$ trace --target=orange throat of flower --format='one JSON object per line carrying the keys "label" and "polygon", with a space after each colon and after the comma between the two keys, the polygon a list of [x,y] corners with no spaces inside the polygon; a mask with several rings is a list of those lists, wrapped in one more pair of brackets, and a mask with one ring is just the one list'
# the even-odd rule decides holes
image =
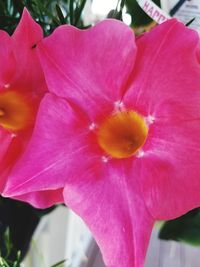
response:
{"label": "orange throat of flower", "polygon": [[148,132],[148,128],[146,123],[143,117],[137,113],[131,110],[124,111],[118,112],[106,118],[100,126],[97,135],[98,142],[101,148],[109,155],[114,158],[127,158],[133,156],[144,144],[146,140]]}
{"label": "orange throat of flower", "polygon": [[23,94],[15,90],[3,90],[5,91],[0,91],[0,126],[9,131],[15,132],[21,130],[25,129],[31,125],[33,118],[33,110],[30,102],[25,98]]}

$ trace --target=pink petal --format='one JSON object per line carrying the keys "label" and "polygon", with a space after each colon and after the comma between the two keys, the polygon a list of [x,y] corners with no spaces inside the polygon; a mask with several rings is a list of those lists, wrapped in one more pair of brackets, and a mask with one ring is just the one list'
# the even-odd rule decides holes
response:
{"label": "pink petal", "polygon": [[2,192],[4,188],[5,184],[7,180],[8,168],[7,164],[5,164],[5,159],[9,150],[9,149],[13,142],[13,134],[7,131],[0,127],[0,163],[0,192]]}
{"label": "pink petal", "polygon": [[63,195],[63,189],[59,189],[55,190],[50,190],[34,192],[29,193],[22,195],[17,196],[11,198],[25,202],[27,202],[36,208],[40,208],[41,209],[51,207],[51,206],[56,204],[60,204],[64,202]]}
{"label": "pink petal", "polygon": [[13,138],[11,133],[7,131],[2,128],[0,128],[0,145],[1,143],[0,148],[0,165],[1,163],[1,162],[9,146],[12,141]]}
{"label": "pink petal", "polygon": [[12,40],[12,45],[14,54],[17,64],[17,68],[15,76],[11,82],[11,86],[15,86],[16,89],[24,88],[27,90],[33,90],[36,94],[36,92],[40,94],[46,89],[46,87],[44,79],[43,72],[38,59],[35,48],[39,42],[43,39],[43,34],[42,29],[31,17],[26,8],[25,8],[22,15],[20,22],[11,38]]}
{"label": "pink petal", "polygon": [[[19,90],[33,107],[33,113],[30,120],[34,122],[34,116],[42,96],[47,89],[43,73],[36,51],[33,47],[33,45],[38,43],[43,38],[42,29],[31,17],[25,8],[19,24],[12,37],[8,36],[4,31],[0,31],[0,55],[1,59],[0,66],[2,61],[3,63],[0,74],[0,90]],[[33,126],[31,125],[29,128],[16,133],[16,136],[13,140],[10,132],[3,135],[0,133],[1,144],[0,155],[0,172],[1,176],[0,183],[0,191],[2,191],[7,179],[10,170],[24,150],[30,138]]]}
{"label": "pink petal", "polygon": [[[2,128],[0,128],[0,144],[1,142],[0,151],[0,170],[2,169],[2,165],[3,163],[2,162],[9,147],[13,139],[13,138],[12,134]],[[2,178],[0,179],[0,183],[2,183]],[[2,172],[1,175],[2,176]],[[1,185],[0,187],[1,189]]]}
{"label": "pink petal", "polygon": [[143,201],[138,183],[137,162],[133,172],[130,172],[130,167],[122,162],[116,164],[109,161],[104,167],[104,173],[99,180],[93,178],[97,176],[94,172],[85,170],[79,178],[79,182],[73,182],[66,184],[64,195],[66,205],[73,209],[86,223],[92,232],[101,250],[106,266],[111,267],[143,267],[147,247],[153,224],[153,219],[148,212]]}
{"label": "pink petal", "polygon": [[200,142],[200,92],[199,88],[200,80],[199,49],[199,37],[197,33],[187,28],[176,20],[172,20],[158,27],[149,33],[138,39],[137,43],[138,49],[138,56],[132,83],[124,99],[124,103],[128,106],[140,111],[150,119],[149,134],[147,141],[144,147],[144,156],[141,160],[142,167],[140,175],[140,181],[147,206],[150,212],[155,218],[162,219],[170,219],[181,215],[191,209],[200,206],[200,170],[199,166],[200,152],[199,146]]}
{"label": "pink petal", "polygon": [[4,188],[7,181],[7,178],[9,174],[10,170],[20,156],[22,152],[25,148],[27,144],[30,137],[30,133],[24,133],[16,134],[7,131],[2,128],[0,134],[1,143],[0,156],[0,192],[2,192]]}
{"label": "pink petal", "polygon": [[0,66],[0,90],[7,84],[11,81],[10,80],[14,74],[16,66],[16,64],[14,56],[12,49],[11,39],[9,35],[5,32],[4,31],[0,31],[0,59],[1,57]]}
{"label": "pink petal", "polygon": [[83,109],[87,108],[87,111],[93,119],[97,111],[113,109],[114,102],[120,100],[123,92],[126,88],[126,84],[135,61],[136,50],[133,32],[121,22],[113,20],[107,20],[100,23],[88,30],[79,30],[71,26],[60,26],[51,36],[47,38],[39,45],[39,49],[42,66],[43,66],[49,90],[59,96],[75,99],[76,103],[79,103]]}
{"label": "pink petal", "polygon": [[[12,173],[8,178],[8,182],[3,196],[11,196],[25,194],[29,192],[44,190],[52,190],[64,187],[67,178],[65,170],[69,170],[71,158],[76,154],[76,165],[81,164],[77,160],[80,154],[86,153],[86,147],[82,140],[87,137],[89,130],[89,123],[86,116],[85,119],[81,110],[71,106],[66,100],[56,97],[55,95],[47,94],[42,101],[40,106],[33,136],[27,148],[25,153],[13,169]],[[77,115],[81,116],[81,121],[77,120]],[[76,139],[74,139],[74,133],[76,133]]]}
{"label": "pink petal", "polygon": [[[186,102],[189,105],[200,102],[194,99],[199,96],[199,90],[197,85],[199,82],[199,59],[200,61],[199,52],[199,37],[197,32],[189,29],[179,22],[174,19],[172,19],[155,28],[150,32],[137,39],[137,49],[138,47],[137,58],[132,76],[127,93],[124,98],[126,105],[134,106],[143,112],[155,116],[159,113],[166,101],[172,101],[178,104]],[[175,114],[180,116],[182,114]]]}

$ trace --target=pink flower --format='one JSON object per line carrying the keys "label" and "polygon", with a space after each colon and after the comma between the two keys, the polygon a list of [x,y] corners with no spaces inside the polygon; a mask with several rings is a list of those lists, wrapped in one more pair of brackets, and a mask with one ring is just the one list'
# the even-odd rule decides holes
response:
{"label": "pink flower", "polygon": [[199,165],[200,153],[200,86],[199,35],[175,20],[164,23],[135,41],[132,31],[121,22],[107,20],[88,30],[82,31],[70,26],[61,26],[48,38],[39,45],[39,53],[50,93],[45,96],[41,104],[32,139],[24,155],[14,169],[9,179],[4,195],[11,196],[41,190],[64,189],[65,203],[84,219],[90,228],[101,249],[106,264],[110,267],[139,267],[143,265],[150,235],[154,221],[158,219],[170,219],[178,216],[195,207],[200,206],[200,169]]}
{"label": "pink flower", "polygon": [[[36,51],[35,46],[42,40],[43,36],[42,29],[31,17],[25,8],[20,22],[14,33],[11,37],[4,31],[0,31],[0,107],[0,140],[1,144],[0,149],[0,190],[2,191],[10,171],[13,166],[24,150],[31,136],[39,103],[47,90],[47,88],[43,73]],[[38,194],[37,192],[30,195],[20,196],[18,199],[26,200],[34,204]],[[48,199],[46,196],[47,193],[40,193],[40,200],[42,196],[49,205],[52,205],[48,193]],[[53,203],[55,202],[55,198],[53,196]]]}

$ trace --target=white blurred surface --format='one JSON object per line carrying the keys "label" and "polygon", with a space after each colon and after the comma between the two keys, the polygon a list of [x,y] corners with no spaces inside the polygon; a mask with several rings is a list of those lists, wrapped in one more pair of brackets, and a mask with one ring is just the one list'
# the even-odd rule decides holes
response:
{"label": "white blurred surface", "polygon": [[104,16],[108,14],[110,10],[115,9],[117,5],[118,0],[93,0],[92,3],[92,5],[91,10],[93,14],[98,14],[96,15]]}
{"label": "white blurred surface", "polygon": [[[102,261],[100,252],[83,221],[65,207],[59,207],[53,212],[43,218],[34,236],[29,254],[24,263],[23,267],[49,267],[58,262],[64,259],[67,259],[65,267],[105,267]],[[153,231],[146,259],[145,267],[200,267],[200,248],[186,245],[174,242],[162,241],[157,238],[158,231],[155,227]]]}
{"label": "white blurred surface", "polygon": [[[117,7],[118,0],[88,0],[84,9],[83,16],[84,24],[87,25],[93,24],[106,18],[109,12]],[[126,13],[126,9],[124,6],[122,14],[124,23],[128,25],[130,25],[131,21],[131,17],[130,14]]]}

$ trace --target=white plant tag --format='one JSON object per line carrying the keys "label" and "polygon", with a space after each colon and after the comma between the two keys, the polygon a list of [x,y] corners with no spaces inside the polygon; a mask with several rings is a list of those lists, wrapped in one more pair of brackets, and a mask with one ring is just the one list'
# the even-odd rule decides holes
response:
{"label": "white plant tag", "polygon": [[[179,20],[185,24],[194,18],[196,19],[191,23],[190,28],[192,28],[196,30],[200,33],[200,0],[184,0],[186,1],[180,0],[161,0],[161,5],[164,11],[168,13],[170,12],[170,11],[174,13],[172,16],[177,18]],[[179,8],[177,9],[176,7],[178,6]],[[172,11],[175,11],[175,14],[174,12]]]}
{"label": "white plant tag", "polygon": [[170,17],[166,12],[156,5],[153,1],[149,0],[137,0],[140,6],[144,11],[147,15],[148,15],[155,21],[159,24],[163,23],[164,22],[170,18]]}
{"label": "white plant tag", "polygon": [[196,30],[200,33],[200,0],[161,0],[161,5],[162,9],[155,4],[152,0],[137,0],[138,3],[143,10],[148,15],[155,21],[159,24],[160,24],[171,18],[170,14],[185,24],[193,19],[195,20],[191,23],[189,27]]}

